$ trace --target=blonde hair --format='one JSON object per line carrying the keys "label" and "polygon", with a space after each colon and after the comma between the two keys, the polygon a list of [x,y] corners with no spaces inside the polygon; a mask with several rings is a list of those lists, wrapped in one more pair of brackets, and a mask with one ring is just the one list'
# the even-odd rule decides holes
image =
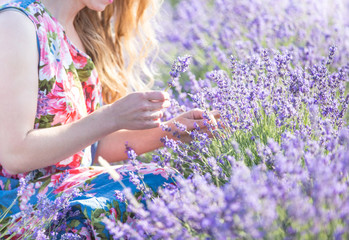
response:
{"label": "blonde hair", "polygon": [[[74,21],[74,25],[88,54],[90,55],[97,69],[102,86],[103,99],[105,103],[111,103],[131,91],[137,91],[151,88],[154,82],[154,70],[151,63],[146,61],[151,52],[156,57],[157,47],[157,43],[153,27],[155,18],[154,17],[158,11],[161,4],[161,0],[115,0],[113,4],[107,6],[103,12],[97,12],[86,8],[80,11]],[[142,79],[147,78],[147,80]]]}

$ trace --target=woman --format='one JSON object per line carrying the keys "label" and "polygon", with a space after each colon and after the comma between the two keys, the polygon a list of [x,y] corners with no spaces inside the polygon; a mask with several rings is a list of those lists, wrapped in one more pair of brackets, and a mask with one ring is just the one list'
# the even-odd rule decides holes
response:
{"label": "woman", "polygon": [[[158,91],[138,92],[127,94],[129,89],[139,90],[152,83],[143,83],[140,77],[151,79],[151,72],[144,62],[154,43],[153,35],[149,20],[159,6],[156,0],[18,0],[7,3],[0,8],[0,99],[0,204],[3,209],[8,207],[16,197],[19,177],[31,176],[31,181],[28,186],[34,195],[29,202],[35,205],[36,197],[54,190],[50,197],[54,198],[58,193],[78,188],[82,190],[82,195],[73,200],[72,207],[80,211],[78,224],[68,225],[67,231],[72,231],[88,238],[108,239],[108,233],[100,224],[100,209],[104,209],[103,214],[114,213],[119,220],[126,221],[122,216],[126,207],[120,202],[115,203],[114,190],[123,190],[119,182],[114,182],[104,170],[98,167],[92,167],[93,158],[102,157],[111,163],[126,159],[125,142],[139,154],[153,150],[161,146],[160,138],[167,134],[160,129],[160,121],[162,110],[170,105],[168,93]],[[154,192],[165,182],[171,182],[171,169],[158,168],[154,165],[141,164],[140,171],[145,173],[144,180]],[[202,112],[195,110],[183,114],[175,119],[191,128],[195,123],[204,128]],[[136,192],[136,187],[129,179],[132,166],[126,165],[118,168],[122,183]],[[11,209],[10,215],[14,218],[27,201],[24,196],[20,204],[16,203]],[[55,189],[55,184],[60,179],[64,182]],[[173,127],[173,120],[165,123]],[[103,98],[104,106],[100,107]]]}

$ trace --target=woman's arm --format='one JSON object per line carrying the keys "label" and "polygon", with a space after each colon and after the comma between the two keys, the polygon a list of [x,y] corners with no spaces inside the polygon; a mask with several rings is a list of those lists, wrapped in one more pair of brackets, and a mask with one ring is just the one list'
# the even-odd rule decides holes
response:
{"label": "woman's arm", "polygon": [[144,153],[151,151],[158,148],[162,146],[160,139],[165,136],[165,132],[159,127],[151,129],[143,130],[120,130],[109,135],[100,140],[98,146],[95,158],[97,158],[100,156],[110,162],[115,162],[120,161],[127,160],[127,157],[125,145],[126,143],[135,150],[138,155]]}
{"label": "woman's arm", "polygon": [[[100,140],[95,157],[99,157],[100,156],[110,162],[115,162],[125,160],[127,159],[125,144],[127,143],[138,155],[151,151],[163,146],[163,143],[159,140],[163,137],[173,138],[172,133],[163,131],[161,127],[142,130],[120,130],[109,135]],[[184,113],[165,123],[165,125],[169,126],[173,131],[178,130],[175,126],[174,121],[178,122],[186,126],[188,130],[192,130],[195,122],[201,129],[205,130],[206,128],[203,117],[203,110],[195,109],[188,112]],[[185,132],[181,132],[181,141],[187,142],[191,139]],[[218,116],[217,113],[213,113],[212,120]]]}
{"label": "woman's arm", "polygon": [[160,117],[160,110],[168,104],[168,95],[160,92],[135,93],[127,96],[112,104],[99,109],[92,114],[73,123],[56,127],[37,130],[33,129],[37,107],[38,77],[38,55],[35,30],[33,23],[24,15],[15,11],[7,11],[0,14],[0,118],[0,163],[10,174],[17,174],[52,165],[72,155],[111,133],[121,129],[131,129],[135,130],[159,127],[159,121],[153,120]]}
{"label": "woman's arm", "polygon": [[[33,24],[24,14],[14,11],[7,11],[0,14],[0,111],[0,162],[7,171],[13,174],[25,172],[54,164],[72,155],[92,143],[104,134],[108,134],[108,127],[100,128],[101,112],[75,123],[49,129],[33,130],[34,122],[37,108],[38,76],[38,52],[36,40],[35,28]],[[93,129],[99,129],[99,131],[93,131]]]}

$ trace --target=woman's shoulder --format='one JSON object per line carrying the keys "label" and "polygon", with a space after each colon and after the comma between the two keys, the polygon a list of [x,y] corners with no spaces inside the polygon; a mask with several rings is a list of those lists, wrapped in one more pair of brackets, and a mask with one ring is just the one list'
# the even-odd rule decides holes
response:
{"label": "woman's shoulder", "polygon": [[6,11],[16,11],[22,13],[28,17],[34,24],[35,26],[39,24],[43,14],[46,11],[40,1],[34,0],[10,0],[12,1],[6,0],[0,0],[0,9],[0,13]]}
{"label": "woman's shoulder", "polygon": [[[2,48],[11,47],[15,53],[17,50],[23,53],[20,55],[25,55],[26,49],[35,49],[38,47],[37,30],[37,23],[28,8],[29,4],[28,5],[29,1],[0,0],[0,43]],[[35,38],[36,46],[33,46],[32,43]],[[17,46],[19,42],[21,46]]]}
{"label": "woman's shoulder", "polygon": [[[18,1],[0,0],[0,15],[4,15],[5,14],[9,21],[15,20],[16,21],[20,22],[20,24],[23,24],[24,22],[28,22],[28,19],[35,24],[33,20],[33,18],[27,8],[28,8],[29,5],[24,2],[20,1]],[[18,16],[21,15],[23,16]]]}
{"label": "woman's shoulder", "polygon": [[35,37],[35,26],[32,22],[25,14],[20,11],[19,11],[14,8],[9,8],[2,11],[0,11],[0,31],[4,31],[5,30],[4,34],[0,34],[0,36],[8,35],[7,33],[11,34],[12,33],[16,35],[19,34],[23,34],[27,36],[34,35]]}
{"label": "woman's shoulder", "polygon": [[32,54],[32,49],[36,49],[36,30],[34,24],[23,14],[17,11],[8,10],[10,11],[0,12],[0,51],[4,53],[7,49],[11,49],[11,53],[9,58],[13,57],[18,59],[18,55],[24,57],[28,54]]}

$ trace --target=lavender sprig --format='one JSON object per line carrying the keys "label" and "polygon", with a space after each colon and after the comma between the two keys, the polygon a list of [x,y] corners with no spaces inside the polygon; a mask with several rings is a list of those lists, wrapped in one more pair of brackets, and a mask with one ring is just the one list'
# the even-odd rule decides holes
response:
{"label": "lavender sprig", "polygon": [[180,74],[185,72],[188,70],[191,59],[191,56],[187,55],[186,55],[182,57],[178,57],[174,62],[172,66],[172,68],[169,74],[170,74],[171,78],[170,82],[168,82],[168,86],[166,87],[165,91],[167,91],[170,89],[168,88],[174,87],[175,84],[178,80],[180,76]]}

